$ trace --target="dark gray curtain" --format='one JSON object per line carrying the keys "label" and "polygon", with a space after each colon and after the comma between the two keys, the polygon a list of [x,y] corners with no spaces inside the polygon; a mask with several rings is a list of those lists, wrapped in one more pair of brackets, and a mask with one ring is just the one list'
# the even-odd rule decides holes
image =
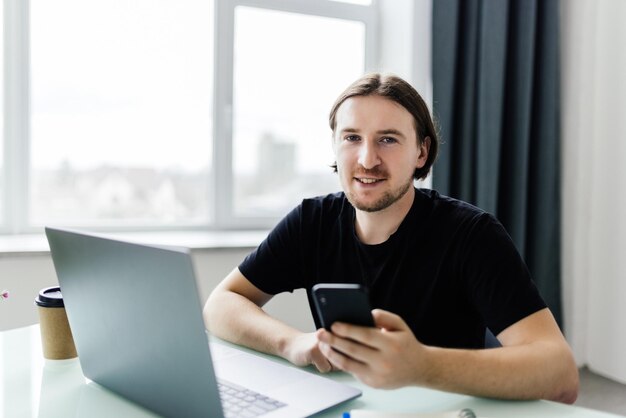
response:
{"label": "dark gray curtain", "polygon": [[557,319],[561,324],[560,266],[559,103],[558,0],[433,0],[433,111],[439,125],[442,140],[441,153],[434,167],[433,180],[434,188],[444,194],[470,202],[495,215],[507,229],[525,260],[538,288]]}

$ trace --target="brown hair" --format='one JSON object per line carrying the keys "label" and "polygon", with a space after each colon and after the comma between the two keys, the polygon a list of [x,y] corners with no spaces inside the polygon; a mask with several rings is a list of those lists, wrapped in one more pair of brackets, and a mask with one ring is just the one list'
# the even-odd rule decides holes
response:
{"label": "brown hair", "polygon": [[[413,87],[400,77],[393,75],[385,75],[378,73],[371,73],[363,76],[351,84],[336,100],[331,109],[329,117],[329,123],[334,135],[336,124],[336,114],[342,103],[351,97],[377,95],[392,100],[406,109],[413,117],[418,141],[420,145],[424,144],[425,138],[430,137],[430,143],[427,160],[423,167],[415,170],[414,175],[415,180],[426,178],[437,156],[439,143],[434,123],[427,106],[423,99]],[[336,163],[331,166],[336,172],[337,168]]]}

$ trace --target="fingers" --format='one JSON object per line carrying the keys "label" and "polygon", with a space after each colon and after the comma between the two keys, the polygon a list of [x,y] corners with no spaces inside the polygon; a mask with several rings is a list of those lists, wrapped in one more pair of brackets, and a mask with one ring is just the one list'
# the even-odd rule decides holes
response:
{"label": "fingers", "polygon": [[325,330],[321,329],[313,333],[314,345],[310,348],[309,353],[309,364],[315,366],[318,371],[322,373],[326,373],[331,371],[335,368],[333,366],[321,351],[319,347],[319,334]]}
{"label": "fingers", "polygon": [[337,322],[332,325],[332,332],[322,329],[318,330],[317,334],[319,350],[330,363],[334,367],[352,374],[358,379],[369,386],[393,388],[405,384],[412,378],[407,376],[407,369],[412,369],[410,365],[421,347],[408,326],[398,315],[382,310],[374,310],[372,313],[377,327],[365,327]]}
{"label": "fingers", "polygon": [[393,331],[410,330],[408,326],[400,316],[384,310],[376,309],[371,311],[377,328],[359,326],[345,323],[337,322],[332,325],[332,333],[324,329],[319,329],[316,334],[319,342],[319,349],[332,366],[354,374],[365,373],[368,367],[375,363],[382,353],[389,351],[390,337],[385,331]]}
{"label": "fingers", "polygon": [[[340,322],[336,322],[331,326],[332,332],[327,334],[338,336],[346,340],[350,340],[359,343],[356,345],[364,345],[375,349],[379,349],[384,346],[384,342],[381,337],[380,329],[371,327],[364,327]],[[345,347],[343,348],[347,349],[349,348]]]}
{"label": "fingers", "polygon": [[312,350],[311,356],[311,360],[312,364],[316,367],[319,372],[324,373],[329,372],[333,370],[333,366],[320,349]]}
{"label": "fingers", "polygon": [[380,329],[387,331],[405,331],[410,330],[408,326],[400,316],[384,310],[378,309],[374,309],[372,314],[377,328],[359,326],[345,323],[337,322],[332,325],[332,333],[343,338],[350,339],[364,345],[379,349],[383,348],[386,344],[385,338],[380,334]]}
{"label": "fingers", "polygon": [[389,331],[404,330],[408,329],[408,326],[405,322],[400,316],[385,310],[379,309],[375,309],[371,312],[377,327],[385,329]]}
{"label": "fingers", "polygon": [[345,371],[353,374],[357,376],[364,373],[367,366],[364,364],[334,349],[328,344],[324,342],[320,342],[319,346],[322,353],[336,369]]}
{"label": "fingers", "polygon": [[362,363],[366,363],[372,356],[375,350],[373,348],[350,339],[342,338],[327,332],[319,335],[320,342],[327,344],[332,348]]}

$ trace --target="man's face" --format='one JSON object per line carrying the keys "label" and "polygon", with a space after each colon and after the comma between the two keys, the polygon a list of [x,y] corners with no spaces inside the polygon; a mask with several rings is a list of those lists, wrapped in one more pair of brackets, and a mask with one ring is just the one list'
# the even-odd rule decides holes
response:
{"label": "man's face", "polygon": [[427,146],[418,146],[413,117],[405,108],[393,101],[380,96],[355,96],[342,103],[337,112],[333,143],[340,183],[350,203],[358,209],[369,212],[381,211],[389,207],[406,195],[412,186],[414,169],[423,167],[427,157]]}

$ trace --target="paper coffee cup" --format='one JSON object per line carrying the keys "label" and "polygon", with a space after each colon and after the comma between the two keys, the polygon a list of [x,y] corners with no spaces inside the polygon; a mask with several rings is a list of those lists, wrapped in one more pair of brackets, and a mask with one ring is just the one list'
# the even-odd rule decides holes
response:
{"label": "paper coffee cup", "polygon": [[67,359],[77,357],[77,354],[65,309],[60,288],[57,286],[42,289],[34,302],[38,307],[40,322],[40,327],[44,357],[48,359]]}

